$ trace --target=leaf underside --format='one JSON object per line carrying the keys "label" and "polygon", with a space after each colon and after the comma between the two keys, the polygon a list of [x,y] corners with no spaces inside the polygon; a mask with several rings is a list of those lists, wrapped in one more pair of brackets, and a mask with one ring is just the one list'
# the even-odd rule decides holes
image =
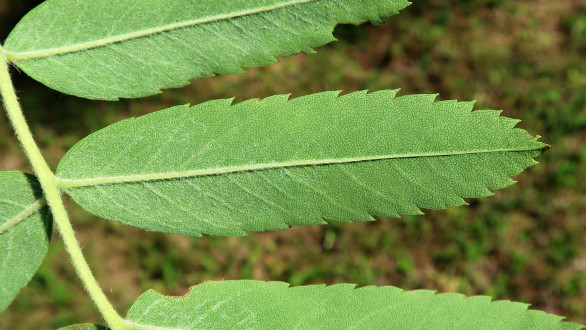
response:
{"label": "leaf underside", "polygon": [[2,171],[0,175],[0,312],[6,309],[24,286],[29,282],[40,266],[48,249],[51,233],[52,220],[45,204],[39,184],[34,176],[14,171]]}
{"label": "leaf underside", "polygon": [[529,305],[507,301],[491,301],[491,297],[481,296],[468,297],[454,293],[437,294],[428,290],[406,291],[393,287],[376,287],[372,286],[357,288],[352,284],[338,284],[330,286],[318,285],[291,287],[286,282],[236,281],[207,282],[194,287],[185,297],[166,297],[152,290],[146,292],[137,299],[127,314],[128,324],[171,328],[191,329],[224,328],[297,329],[518,329],[581,329],[579,325],[562,321],[563,317],[527,309]]}
{"label": "leaf underside", "polygon": [[422,214],[419,208],[436,209],[466,204],[462,197],[482,197],[492,195],[491,189],[501,189],[513,183],[510,177],[536,163],[533,159],[547,146],[515,126],[517,120],[499,116],[499,110],[471,111],[474,104],[451,101],[434,102],[435,95],[416,95],[395,97],[396,91],[368,93],[363,91],[339,97],[339,92],[325,92],[289,100],[287,95],[279,95],[260,100],[255,99],[233,105],[231,100],[215,100],[192,107],[180,106],[119,122],[89,136],[76,145],[64,156],[57,170],[57,185],[68,192],[82,207],[101,217],[150,230],[197,236],[203,235],[242,236],[247,231],[279,230],[294,226],[324,224],[324,220],[351,221],[373,221],[372,215],[397,217],[401,214]]}
{"label": "leaf underside", "polygon": [[99,0],[48,0],[27,14],[9,35],[4,46],[7,58],[32,77],[50,87],[65,93],[93,99],[115,100],[119,98],[141,97],[159,93],[161,89],[185,86],[193,78],[244,72],[242,67],[259,67],[277,62],[275,56],[284,56],[302,52],[313,52],[313,48],[335,40],[332,34],[334,26],[343,23],[359,24],[368,21],[379,24],[382,17],[390,17],[410,4],[407,0],[237,0],[141,0],[121,1]]}

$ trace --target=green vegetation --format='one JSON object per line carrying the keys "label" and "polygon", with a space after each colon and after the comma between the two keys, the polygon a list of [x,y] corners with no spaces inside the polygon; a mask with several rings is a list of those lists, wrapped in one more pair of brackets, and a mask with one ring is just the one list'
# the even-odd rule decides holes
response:
{"label": "green vegetation", "polygon": [[[570,329],[581,328],[575,324],[560,323],[560,318],[533,310],[527,311],[527,305],[508,301],[492,302],[490,297],[468,297],[455,293],[438,294],[429,290],[405,291],[391,286],[379,287],[372,286],[357,288],[353,284],[311,285],[291,288],[287,283],[250,281],[212,281],[196,286],[184,297],[167,297],[151,290],[140,296],[130,309],[127,318],[134,324],[152,324],[157,326],[184,329],[234,328],[235,323],[241,328],[284,329],[346,329],[350,328],[365,329],[442,329],[523,328],[528,325],[536,325],[544,329]],[[230,315],[239,315],[235,321]]]}
{"label": "green vegetation", "polygon": [[472,111],[473,104],[453,101],[435,102],[435,95],[412,95],[396,97],[397,91],[384,90],[370,93],[362,91],[340,96],[338,92],[323,92],[293,99],[284,94],[232,104],[232,100],[214,100],[193,107],[179,106],[119,122],[88,136],[66,153],[57,169],[57,184],[85,209],[101,217],[150,230],[198,237],[203,234],[218,236],[245,236],[246,232],[287,229],[291,226],[321,225],[329,222],[374,221],[372,215],[392,217],[422,214],[419,208],[436,209],[466,204],[462,197],[477,198],[492,195],[492,191],[510,186],[513,182],[510,177],[537,163],[533,160],[549,147],[515,126],[519,121],[500,116],[495,110]]}
{"label": "green vegetation", "polygon": [[[297,55],[271,67],[249,70],[248,74],[197,80],[190,86],[147,99],[109,103],[89,102],[55,93],[24,78],[17,82],[22,102],[44,152],[54,166],[68,148],[84,136],[118,120],[174,105],[235,96],[238,100],[294,91],[296,96],[324,90],[343,90],[403,88],[402,94],[439,91],[442,99],[479,99],[478,108],[505,108],[507,116],[523,118],[523,128],[541,134],[554,148],[539,159],[542,164],[521,177],[519,184],[490,198],[472,201],[471,208],[452,208],[417,217],[362,223],[295,229],[280,232],[251,234],[244,238],[214,238],[196,239],[145,232],[94,218],[70,204],[77,233],[104,289],[120,310],[125,310],[136,296],[151,286],[167,294],[182,294],[194,283],[220,278],[233,279],[248,278],[285,281],[297,284],[352,282],[360,284],[394,285],[406,289],[425,288],[473,294],[488,294],[498,298],[531,302],[535,308],[567,316],[571,320],[583,323],[586,297],[585,210],[586,149],[582,145],[586,130],[584,61],[586,26],[585,7],[571,2],[555,4],[541,0],[530,3],[511,4],[499,1],[455,2],[431,1],[414,5],[385,25],[376,28],[343,26],[336,31],[342,42],[322,49],[315,55]],[[81,319],[98,321],[99,317],[76,282],[59,240],[55,240],[39,273],[0,319],[1,328],[40,328],[47,325],[62,326]],[[0,120],[1,169],[28,169],[3,116]],[[14,2],[0,2],[0,15],[14,15]]]}

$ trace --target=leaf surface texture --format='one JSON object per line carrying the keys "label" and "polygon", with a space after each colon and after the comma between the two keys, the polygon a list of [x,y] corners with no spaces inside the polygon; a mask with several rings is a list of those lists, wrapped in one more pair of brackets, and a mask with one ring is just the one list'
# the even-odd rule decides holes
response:
{"label": "leaf surface texture", "polygon": [[499,111],[472,111],[473,103],[449,101],[434,102],[435,95],[416,95],[395,97],[396,91],[362,92],[339,96],[339,92],[325,92],[289,100],[287,95],[279,95],[260,100],[255,99],[232,105],[232,100],[215,100],[192,107],[180,106],[116,123],[85,138],[65,155],[58,167],[58,186],[66,191],[82,206],[98,216],[151,230],[197,236],[202,234],[237,236],[249,231],[278,230],[292,226],[324,224],[324,220],[351,221],[372,221],[371,215],[396,217],[402,214],[421,214],[419,208],[436,209],[466,204],[462,197],[484,197],[515,182],[509,178],[534,164],[545,145],[515,126],[517,120],[499,116]]}
{"label": "leaf surface texture", "polygon": [[330,286],[319,285],[291,287],[284,282],[238,281],[207,282],[194,287],[185,297],[167,297],[151,290],[140,296],[128,312],[127,318],[129,325],[148,326],[187,329],[227,328],[248,329],[394,329],[581,329],[577,324],[562,322],[563,317],[527,309],[529,305],[507,301],[491,301],[491,297],[481,296],[468,297],[453,293],[436,294],[428,290],[406,291],[393,287],[376,287],[372,286],[357,288],[351,284],[338,284]]}
{"label": "leaf surface texture", "polygon": [[40,266],[47,252],[51,233],[52,220],[42,194],[39,184],[34,176],[14,171],[2,171],[0,175],[0,312],[6,309],[17,295],[21,288],[27,285]]}
{"label": "leaf surface texture", "polygon": [[87,98],[112,100],[157,94],[161,89],[184,86],[193,78],[244,72],[242,67],[255,67],[275,63],[277,56],[284,56],[302,52],[313,52],[313,48],[333,41],[332,30],[339,23],[358,24],[367,21],[379,23],[382,17],[392,16],[409,4],[406,0],[176,0],[133,0],[121,1],[99,0],[48,0],[27,14],[10,34],[4,46],[8,58],[29,75],[50,87],[62,92]]}

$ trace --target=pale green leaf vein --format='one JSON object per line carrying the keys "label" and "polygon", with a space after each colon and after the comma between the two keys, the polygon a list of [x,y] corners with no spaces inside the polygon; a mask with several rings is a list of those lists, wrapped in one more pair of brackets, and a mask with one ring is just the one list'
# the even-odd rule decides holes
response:
{"label": "pale green leaf vein", "polygon": [[40,210],[40,209],[46,205],[46,200],[43,198],[37,200],[24,209],[22,212],[0,225],[0,235],[9,230]]}
{"label": "pale green leaf vein", "polygon": [[124,320],[126,321],[124,322],[128,329],[145,330],[181,330],[181,328],[173,327],[165,327],[149,325],[141,324],[132,322],[128,320]]}
{"label": "pale green leaf vein", "polygon": [[329,165],[355,163],[359,162],[408,158],[440,157],[473,154],[509,152],[520,152],[527,151],[540,150],[544,147],[534,147],[530,148],[511,148],[487,150],[458,151],[446,152],[435,152],[412,154],[404,154],[382,155],[359,157],[295,160],[284,162],[265,163],[200,169],[188,170],[184,171],[125,175],[75,179],[56,178],[57,186],[61,189],[80,187],[106,185],[139,182],[167,180],[196,177],[229,174],[233,173],[296,167]]}
{"label": "pale green leaf vein", "polygon": [[231,20],[235,18],[265,13],[297,5],[317,1],[315,0],[291,0],[285,2],[279,3],[269,6],[265,6],[216,15],[178,22],[161,26],[108,37],[96,40],[65,46],[32,51],[20,52],[12,52],[4,50],[5,55],[8,60],[13,62],[47,57],[72,53],[105,46],[130,40],[149,36],[169,31],[191,27],[215,22]]}

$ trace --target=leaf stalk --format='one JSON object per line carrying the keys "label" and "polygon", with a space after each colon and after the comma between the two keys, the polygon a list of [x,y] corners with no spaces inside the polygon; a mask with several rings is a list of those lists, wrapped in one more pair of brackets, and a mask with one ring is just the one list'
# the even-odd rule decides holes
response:
{"label": "leaf stalk", "polygon": [[111,329],[125,329],[124,320],[116,311],[106,297],[92,273],[84,257],[72,227],[53,173],[35,142],[20,105],[9,72],[9,65],[2,47],[0,45],[0,92],[7,115],[30,163],[37,176],[59,232],[76,271],[86,290]]}

